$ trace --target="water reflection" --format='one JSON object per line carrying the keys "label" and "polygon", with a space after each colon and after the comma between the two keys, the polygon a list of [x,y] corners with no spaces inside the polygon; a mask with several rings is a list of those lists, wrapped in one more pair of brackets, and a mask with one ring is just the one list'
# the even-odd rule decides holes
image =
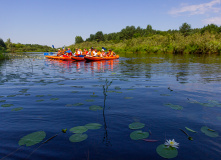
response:
{"label": "water reflection", "polygon": [[108,87],[111,85],[112,81],[109,82],[106,78],[105,85],[103,85],[104,102],[103,109],[103,113],[104,127],[105,133],[104,131],[103,143],[107,146],[111,145],[110,140],[108,137],[108,129],[106,121],[105,112],[106,106],[106,102]]}
{"label": "water reflection", "polygon": [[81,72],[83,71],[87,73],[88,72],[90,72],[93,76],[95,72],[100,72],[102,73],[108,71],[114,71],[115,68],[118,68],[119,62],[118,58],[117,60],[98,61],[87,62],[85,61],[71,61],[53,60],[47,59],[45,62],[45,66],[50,66],[57,70],[61,73],[68,72]]}

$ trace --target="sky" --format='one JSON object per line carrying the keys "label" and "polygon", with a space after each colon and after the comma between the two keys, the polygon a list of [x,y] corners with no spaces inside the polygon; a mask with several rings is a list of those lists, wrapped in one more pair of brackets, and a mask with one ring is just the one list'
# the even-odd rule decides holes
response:
{"label": "sky", "polygon": [[119,32],[127,26],[132,26],[144,28],[148,25],[151,25],[153,29],[157,30],[166,31],[170,29],[178,29],[185,22],[191,25],[192,28],[201,28],[211,23],[221,26],[221,0],[0,0],[0,36],[5,42],[9,37],[12,43],[49,45],[50,46],[54,45],[56,48],[70,45],[75,43],[75,36],[81,36],[84,40],[92,35],[101,30],[104,34]]}

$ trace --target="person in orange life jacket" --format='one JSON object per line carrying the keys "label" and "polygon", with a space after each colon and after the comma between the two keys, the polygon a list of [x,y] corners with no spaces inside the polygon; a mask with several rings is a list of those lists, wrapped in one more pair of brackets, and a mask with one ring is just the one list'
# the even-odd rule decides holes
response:
{"label": "person in orange life jacket", "polygon": [[101,57],[105,57],[106,56],[106,52],[105,54],[104,49],[102,49],[101,53]]}
{"label": "person in orange life jacket", "polygon": [[88,55],[88,53],[87,49],[84,49],[84,55]]}
{"label": "person in orange life jacket", "polygon": [[65,48],[63,48],[62,53],[62,55],[64,55],[66,51]]}
{"label": "person in orange life jacket", "polygon": [[90,56],[91,54],[91,50],[90,48],[86,56]]}
{"label": "person in orange life jacket", "polygon": [[94,55],[96,58],[97,54],[97,49],[94,49],[93,53],[93,57]]}
{"label": "person in orange life jacket", "polygon": [[82,50],[80,49],[78,49],[78,56],[81,57],[82,57]]}
{"label": "person in orange life jacket", "polygon": [[94,50],[92,46],[91,48],[91,53],[90,54],[92,58],[94,55]]}
{"label": "person in orange life jacket", "polygon": [[115,54],[110,48],[108,54],[107,52],[108,57],[113,57]]}
{"label": "person in orange life jacket", "polygon": [[75,48],[74,56],[77,56],[78,52],[78,48]]}
{"label": "person in orange life jacket", "polygon": [[66,50],[67,56],[72,56],[72,52],[69,47],[67,51]]}
{"label": "person in orange life jacket", "polygon": [[57,56],[61,56],[62,54],[62,52],[59,48],[58,51]]}

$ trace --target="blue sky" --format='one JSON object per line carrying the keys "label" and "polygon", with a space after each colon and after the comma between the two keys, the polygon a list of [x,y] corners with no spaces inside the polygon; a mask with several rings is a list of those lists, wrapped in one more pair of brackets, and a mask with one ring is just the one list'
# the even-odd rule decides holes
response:
{"label": "blue sky", "polygon": [[221,0],[0,0],[0,36],[5,42],[9,37],[13,43],[32,44],[48,45],[49,46],[54,45],[56,48],[70,45],[75,43],[75,36],[81,36],[84,40],[90,36],[90,34],[94,34],[98,31],[105,33],[119,32],[119,31],[127,26],[133,25],[136,27],[146,28],[149,23],[153,29],[164,31],[170,29],[178,29],[185,22],[191,25],[192,28],[201,28],[205,25],[213,23],[219,26],[221,25]]}

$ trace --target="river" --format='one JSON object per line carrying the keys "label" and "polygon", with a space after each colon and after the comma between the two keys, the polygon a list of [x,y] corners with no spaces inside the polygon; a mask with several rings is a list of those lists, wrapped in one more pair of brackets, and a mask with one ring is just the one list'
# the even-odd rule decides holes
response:
{"label": "river", "polygon": [[[204,160],[218,160],[221,156],[221,80],[221,55],[187,55],[155,54],[141,55],[121,54],[120,58],[116,60],[91,62],[77,62],[61,61],[45,59],[43,53],[16,54],[11,60],[0,61],[0,159],[29,159],[33,160],[46,159],[58,160],[63,159],[69,160],[73,159],[112,160],[123,160],[164,159],[157,150],[158,146],[165,143],[165,141],[174,139],[180,145],[173,159]],[[21,138],[34,132],[41,133],[46,133],[42,141],[30,146],[21,145]],[[77,132],[82,131],[77,138],[78,142],[73,142],[73,127],[78,127]],[[84,127],[91,123],[97,123],[97,128]],[[138,136],[145,136],[138,140],[132,136],[138,131]],[[62,129],[67,129],[66,133],[62,133]],[[189,135],[194,140],[188,140]],[[78,126],[82,126],[80,131]]]}

